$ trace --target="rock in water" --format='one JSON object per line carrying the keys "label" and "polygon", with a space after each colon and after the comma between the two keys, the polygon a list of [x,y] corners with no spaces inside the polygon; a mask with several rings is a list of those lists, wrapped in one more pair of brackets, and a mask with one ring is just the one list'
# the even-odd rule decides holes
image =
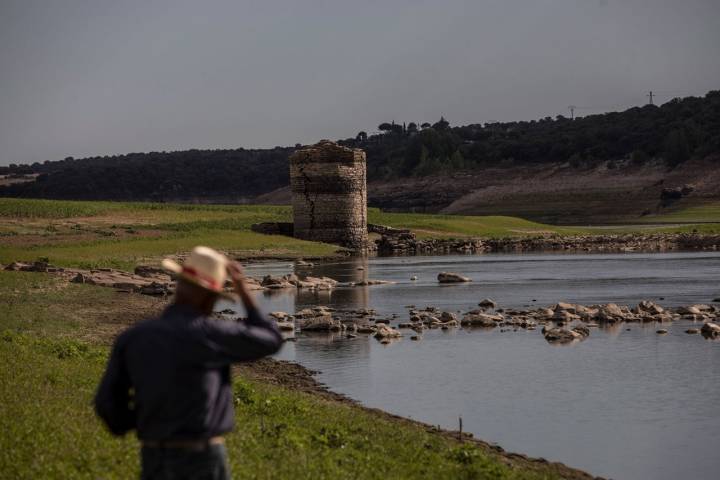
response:
{"label": "rock in water", "polygon": [[587,337],[590,335],[590,331],[588,327],[583,325],[580,325],[575,327],[571,330],[579,334],[583,337]]}
{"label": "rock in water", "polygon": [[493,300],[488,298],[481,300],[478,305],[482,308],[487,308],[496,309],[497,307],[497,303]]}
{"label": "rock in water", "polygon": [[340,321],[334,319],[329,315],[322,315],[312,318],[306,319],[301,323],[300,328],[303,331],[338,331],[342,330],[342,325]]}
{"label": "rock in water", "polygon": [[646,312],[652,315],[660,314],[664,312],[664,309],[650,301],[646,301],[639,302],[638,309],[639,311]]}
{"label": "rock in water", "polygon": [[385,324],[378,324],[377,327],[378,327],[375,333],[375,337],[379,339],[397,338],[403,335],[398,331]]}
{"label": "rock in water", "polygon": [[456,321],[457,319],[456,315],[454,313],[450,312],[443,311],[440,316],[440,321],[444,323],[445,322]]}
{"label": "rock in water", "polygon": [[699,315],[701,314],[701,310],[696,306],[692,305],[694,306],[680,307],[677,309],[677,313],[681,314],[682,315]]}
{"label": "rock in water", "polygon": [[700,331],[706,338],[716,338],[720,336],[720,325],[712,322],[708,322],[703,325]]}
{"label": "rock in water", "polygon": [[277,324],[279,330],[284,331],[293,331],[295,330],[295,326],[292,322],[278,321]]}
{"label": "rock in water", "polygon": [[664,329],[658,329],[656,332],[657,334],[662,335],[667,334],[668,332],[668,330]]}
{"label": "rock in water", "polygon": [[490,315],[483,313],[466,313],[460,323],[463,326],[473,326],[489,328],[494,328],[497,324],[497,322],[501,322],[503,319],[503,317],[499,315]]}
{"label": "rock in water", "polygon": [[577,340],[583,339],[586,337],[580,333],[573,330],[569,330],[562,328],[552,328],[550,329],[543,329],[543,334],[545,339],[550,343],[568,343]]}
{"label": "rock in water", "polygon": [[470,282],[473,281],[469,278],[455,273],[449,272],[440,272],[437,278],[439,283],[457,283]]}

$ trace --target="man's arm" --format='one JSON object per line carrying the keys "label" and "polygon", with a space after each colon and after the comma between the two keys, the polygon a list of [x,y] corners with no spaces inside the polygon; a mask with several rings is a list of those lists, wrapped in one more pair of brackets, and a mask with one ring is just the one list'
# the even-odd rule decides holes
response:
{"label": "man's arm", "polygon": [[246,361],[258,359],[272,354],[279,350],[282,344],[282,337],[275,323],[270,321],[261,314],[254,299],[248,291],[240,265],[235,262],[228,265],[228,271],[233,282],[236,292],[244,305],[248,315],[247,321],[241,322],[213,321],[206,324],[206,335],[216,353],[230,361]]}
{"label": "man's arm", "polygon": [[105,423],[111,432],[115,435],[123,435],[136,426],[135,412],[130,407],[130,395],[131,381],[123,360],[121,343],[119,339],[115,343],[105,372],[95,397],[95,410],[97,414]]}

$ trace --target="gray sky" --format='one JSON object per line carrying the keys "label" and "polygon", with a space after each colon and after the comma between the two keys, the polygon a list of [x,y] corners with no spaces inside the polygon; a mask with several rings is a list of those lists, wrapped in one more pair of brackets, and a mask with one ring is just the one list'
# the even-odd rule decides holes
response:
{"label": "gray sky", "polygon": [[523,120],[568,113],[568,104],[591,108],[577,111],[580,115],[644,104],[647,90],[657,90],[659,103],[675,96],[700,95],[720,87],[720,0],[445,0],[441,1],[165,0],[0,0],[0,165],[86,156],[195,148],[266,147],[353,136],[360,130],[373,131],[381,121],[436,121],[442,114],[454,125],[492,121]]}

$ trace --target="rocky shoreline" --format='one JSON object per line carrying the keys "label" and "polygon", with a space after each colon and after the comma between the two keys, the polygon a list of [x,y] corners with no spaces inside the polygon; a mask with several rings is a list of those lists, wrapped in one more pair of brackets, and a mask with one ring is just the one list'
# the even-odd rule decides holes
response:
{"label": "rocky shoreline", "polygon": [[[389,343],[404,336],[402,330],[412,330],[411,340],[420,340],[424,331],[430,329],[473,328],[511,330],[535,330],[539,327],[547,342],[564,344],[583,340],[590,335],[591,328],[622,323],[654,323],[660,325],[680,320],[703,323],[700,328],[688,328],[686,334],[700,334],[706,338],[720,338],[720,307],[706,304],[698,304],[673,308],[665,308],[650,301],[642,301],[636,307],[622,306],[613,303],[587,306],[560,302],[550,307],[530,309],[501,309],[492,299],[484,299],[478,303],[478,308],[464,312],[441,311],[431,305],[420,309],[412,305],[408,306],[408,318],[402,320],[397,313],[381,319],[373,309],[339,310],[324,305],[303,309],[292,314],[281,312],[270,312],[281,330],[288,332],[341,332],[352,338],[360,334],[372,335],[382,343]],[[3,268],[10,271],[41,272],[55,274],[73,283],[83,283],[112,288],[117,291],[155,296],[168,296],[174,292],[174,279],[161,268],[150,266],[139,266],[131,273],[109,268],[88,270],[56,267],[45,262],[31,263],[13,262]],[[339,286],[354,287],[393,283],[388,281],[372,280],[342,283],[328,277],[299,276],[293,273],[282,276],[267,275],[261,279],[246,277],[250,290],[271,291],[290,289],[320,291],[329,291]],[[450,272],[440,272],[437,277],[438,284],[471,282],[470,278]],[[668,334],[667,329],[658,327],[657,334]],[[219,314],[232,316],[235,312],[228,310]],[[302,266],[312,266],[306,262],[297,262]],[[230,292],[233,287],[228,283],[225,288]]]}
{"label": "rocky shoreline", "polygon": [[410,232],[394,234],[384,234],[376,243],[378,255],[403,255],[465,253],[479,254],[484,253],[576,252],[591,253],[654,252],[683,251],[720,251],[720,235],[707,235],[692,233],[670,233],[607,235],[584,235],[572,236],[544,235],[528,237],[520,237],[480,239],[419,239]]}
{"label": "rocky shoreline", "polygon": [[[701,304],[671,308],[664,308],[650,301],[642,301],[636,307],[622,306],[613,303],[587,306],[561,302],[546,308],[524,309],[502,309],[491,299],[484,299],[479,303],[478,308],[464,312],[442,311],[432,306],[419,309],[412,305],[408,307],[408,319],[401,318],[397,313],[387,317],[381,317],[372,309],[344,310],[321,306],[301,310],[292,314],[284,312],[274,312],[270,314],[277,322],[280,329],[287,332],[307,334],[335,332],[353,338],[362,335],[372,336],[382,343],[387,344],[409,335],[411,340],[421,340],[424,331],[436,329],[448,330],[457,328],[472,329],[491,329],[498,328],[502,331],[534,330],[538,329],[547,342],[553,344],[567,344],[581,341],[591,335],[591,329],[631,323],[654,324],[658,335],[668,334],[668,330],[664,326],[680,321],[691,322],[699,326],[685,329],[687,335],[698,335],[708,339],[720,339],[720,307]],[[292,341],[295,337],[291,336],[287,338]],[[232,315],[231,311],[225,313]]]}

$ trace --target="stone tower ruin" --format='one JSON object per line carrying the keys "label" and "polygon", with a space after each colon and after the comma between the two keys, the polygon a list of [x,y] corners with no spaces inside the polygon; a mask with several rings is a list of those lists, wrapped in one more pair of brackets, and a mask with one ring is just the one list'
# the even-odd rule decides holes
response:
{"label": "stone tower ruin", "polygon": [[294,234],[295,238],[339,244],[354,249],[364,249],[367,245],[367,211],[366,156],[362,150],[343,147],[326,139],[313,146],[305,147],[295,152],[290,158],[290,179],[292,195]]}

